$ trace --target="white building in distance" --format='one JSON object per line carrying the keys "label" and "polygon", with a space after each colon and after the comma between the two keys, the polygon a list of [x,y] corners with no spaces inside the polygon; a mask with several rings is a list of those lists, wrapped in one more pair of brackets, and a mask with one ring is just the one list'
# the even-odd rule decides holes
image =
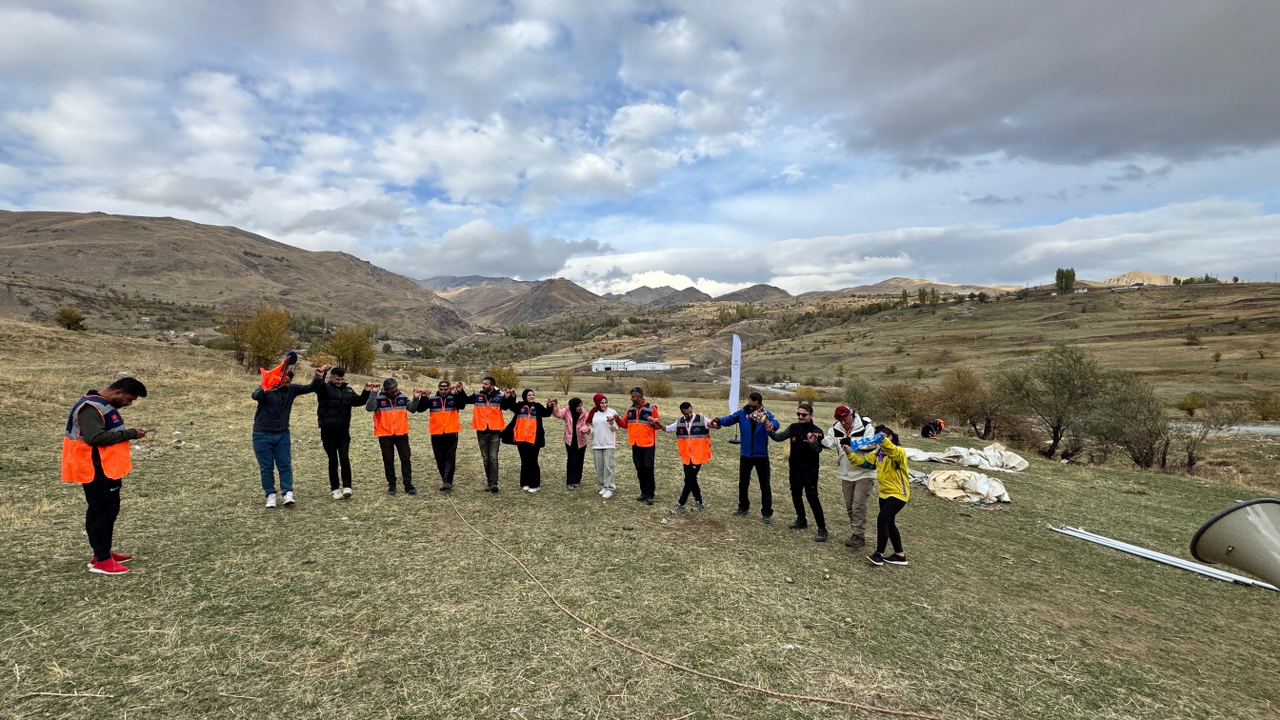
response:
{"label": "white building in distance", "polygon": [[608,359],[600,358],[593,362],[591,368],[592,372],[607,372],[611,371],[628,372],[671,370],[672,366],[666,363],[653,362],[637,363],[630,359]]}

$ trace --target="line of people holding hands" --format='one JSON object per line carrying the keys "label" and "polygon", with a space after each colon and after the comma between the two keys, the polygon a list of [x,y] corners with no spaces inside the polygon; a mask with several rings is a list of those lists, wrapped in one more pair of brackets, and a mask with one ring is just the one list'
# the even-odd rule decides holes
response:
{"label": "line of people holding hands", "polygon": [[[783,428],[758,393],[751,393],[744,407],[725,417],[708,417],[695,412],[689,402],[679,404],[680,415],[668,424],[638,386],[630,390],[630,404],[622,413],[612,409],[605,394],[595,394],[588,409],[579,398],[538,403],[534,390],[499,389],[493,376],[484,378],[479,389],[469,393],[462,382],[439,381],[436,391],[401,392],[395,378],[365,385],[359,394],[346,383],[344,368],[320,365],[307,385],[293,383],[296,354],[268,373],[250,396],[256,401],[252,440],[267,508],[295,505],[289,426],[293,401],[302,394],[317,394],[317,419],[334,500],[352,496],[352,473],[349,456],[351,412],[362,405],[371,414],[383,461],[388,494],[416,494],[409,441],[409,414],[425,413],[442,491],[453,490],[462,409],[471,406],[470,429],[476,433],[488,492],[498,493],[500,445],[515,445],[520,458],[520,489],[536,494],[542,486],[539,455],[546,443],[545,418],[563,420],[567,490],[580,488],[588,448],[592,452],[598,492],[606,500],[616,492],[615,457],[618,430],[625,430],[640,492],[636,500],[653,506],[656,496],[655,466],[657,432],[674,433],[683,470],[683,488],[672,514],[705,511],[698,473],[712,458],[710,431],[736,426],[740,440],[738,516],[749,515],[751,476],[754,471],[759,488],[762,523],[772,524],[770,442],[786,443],[790,488],[797,519],[788,527],[798,530],[808,528],[806,501],[818,530],[813,540],[824,543],[829,536],[818,490],[820,453],[836,449],[843,498],[852,532],[845,545],[855,549],[865,545],[866,506],[874,489],[879,497],[875,551],[868,559],[873,563],[907,565],[895,519],[910,498],[907,458],[893,431],[843,406],[835,408],[834,423],[825,431],[815,423],[812,405],[798,402],[795,422]],[[131,470],[130,441],[144,436],[147,430],[126,428],[118,410],[147,395],[144,385],[133,378],[122,378],[101,392],[91,389],[72,408],[63,437],[62,480],[84,485],[87,504],[86,530],[94,555],[88,569],[105,574],[123,574],[130,556],[113,552],[111,546],[123,477]],[[883,555],[891,542],[894,554]]]}

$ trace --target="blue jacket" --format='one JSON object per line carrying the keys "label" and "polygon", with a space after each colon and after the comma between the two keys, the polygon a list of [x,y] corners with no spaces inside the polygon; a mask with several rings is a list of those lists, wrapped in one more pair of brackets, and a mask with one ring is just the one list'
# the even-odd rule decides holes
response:
{"label": "blue jacket", "polygon": [[[729,416],[717,418],[720,427],[727,427],[735,423],[739,425],[741,442],[740,453],[742,457],[758,458],[763,457],[767,458],[770,439],[766,425],[753,421],[743,407]],[[764,410],[769,422],[780,427],[780,425],[769,410]]]}

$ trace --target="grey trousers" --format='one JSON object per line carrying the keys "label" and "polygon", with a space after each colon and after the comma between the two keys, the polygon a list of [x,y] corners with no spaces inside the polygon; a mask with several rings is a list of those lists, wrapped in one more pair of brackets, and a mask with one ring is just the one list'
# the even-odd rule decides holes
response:
{"label": "grey trousers", "polygon": [[592,451],[599,489],[616,490],[614,479],[615,463],[615,448],[593,448]]}
{"label": "grey trousers", "polygon": [[877,492],[878,481],[874,478],[864,478],[854,482],[842,480],[841,485],[845,505],[853,535],[864,537],[868,502],[870,497]]}
{"label": "grey trousers", "polygon": [[493,487],[498,486],[499,472],[500,431],[494,430],[482,430],[476,432],[477,439],[486,477],[486,486]]}

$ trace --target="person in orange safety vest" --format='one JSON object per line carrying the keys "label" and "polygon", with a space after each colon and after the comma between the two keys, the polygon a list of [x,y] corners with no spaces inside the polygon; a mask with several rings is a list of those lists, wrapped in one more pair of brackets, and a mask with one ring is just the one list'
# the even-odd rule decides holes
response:
{"label": "person in orange safety vest", "polygon": [[82,484],[87,504],[85,528],[94,557],[87,567],[91,572],[109,575],[121,575],[130,571],[122,563],[130,560],[132,556],[111,552],[114,524],[119,512],[122,480],[131,470],[130,441],[146,436],[148,430],[126,428],[118,409],[128,407],[138,398],[148,396],[144,384],[131,376],[114,381],[103,391],[90,390],[74,404],[69,414],[62,443],[61,481]]}
{"label": "person in orange safety vest", "polygon": [[429,412],[429,431],[433,452],[442,483],[439,489],[443,492],[452,490],[456,464],[456,454],[459,434],[461,429],[459,412],[466,406],[468,398],[461,382],[453,384],[446,380],[440,380],[436,394],[430,394],[424,390],[417,390],[413,393],[418,403],[416,412]]}
{"label": "person in orange safety vest", "polygon": [[676,432],[677,444],[684,471],[684,486],[678,503],[672,511],[673,515],[685,512],[687,499],[692,495],[696,503],[695,510],[705,510],[698,480],[698,475],[702,466],[711,460],[711,444],[709,422],[707,417],[694,413],[690,402],[682,402],[679,407],[682,416],[671,424],[662,428],[667,432]]}
{"label": "person in orange safety vest", "polygon": [[409,429],[408,414],[417,410],[419,398],[409,396],[399,391],[397,379],[387,377],[379,388],[378,383],[367,383],[365,387],[369,391],[379,390],[369,398],[365,408],[373,413],[374,433],[379,442],[388,488],[388,495],[396,495],[395,453],[399,453],[405,493],[412,495],[417,494],[412,479],[411,455],[408,435]]}
{"label": "person in orange safety vest", "polygon": [[655,504],[656,484],[654,473],[656,430],[662,429],[657,406],[646,401],[641,387],[633,387],[630,394],[632,405],[618,419],[617,426],[626,428],[640,487],[640,495],[635,500],[651,505]]}
{"label": "person in orange safety vest", "polygon": [[505,425],[502,408],[504,393],[497,388],[497,381],[491,376],[487,376],[482,381],[480,390],[470,396],[467,404],[472,405],[471,429],[475,430],[486,477],[486,492],[497,493],[499,476],[499,452],[501,445],[501,433]]}
{"label": "person in orange safety vest", "polygon": [[552,411],[536,401],[535,392],[529,388],[521,392],[521,400],[517,401],[512,390],[505,391],[502,409],[514,411],[514,417],[502,432],[502,443],[516,445],[521,460],[520,479],[522,489],[535,494],[541,486],[541,475],[538,457],[541,449],[545,446],[545,434],[543,424],[543,418],[551,416]]}

